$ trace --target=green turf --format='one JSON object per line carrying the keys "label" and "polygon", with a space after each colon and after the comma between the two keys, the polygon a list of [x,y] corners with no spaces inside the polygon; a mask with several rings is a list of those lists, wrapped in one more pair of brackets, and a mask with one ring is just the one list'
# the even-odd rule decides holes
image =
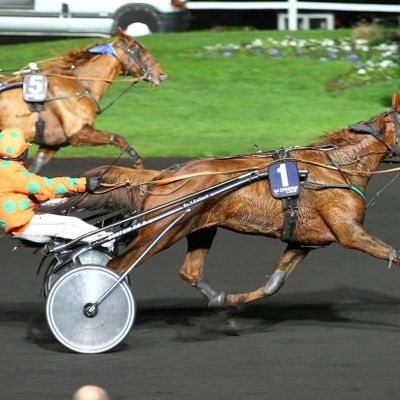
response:
{"label": "green turf", "polygon": [[[255,145],[264,150],[283,146],[308,143],[324,133],[373,116],[389,107],[392,92],[400,90],[399,82],[391,81],[338,92],[326,92],[323,87],[326,80],[349,69],[349,63],[342,61],[324,63],[317,60],[307,60],[295,58],[271,58],[241,55],[229,58],[198,57],[204,46],[217,44],[238,43],[271,36],[280,39],[286,37],[288,32],[266,31],[228,31],[224,32],[197,32],[158,34],[141,38],[141,42],[149,48],[168,73],[168,80],[158,88],[151,88],[143,82],[134,87],[111,108],[97,118],[95,127],[123,134],[143,157],[182,156],[189,157],[223,155],[251,151]],[[3,70],[20,68],[29,62],[54,56],[68,49],[83,47],[94,39],[70,39],[36,43],[0,46],[0,65]],[[65,148],[58,153],[62,156],[114,156],[119,153],[110,146],[92,148]],[[328,38],[349,36],[349,31],[303,31],[295,34],[300,38]],[[116,82],[101,101],[105,106],[126,86]]]}

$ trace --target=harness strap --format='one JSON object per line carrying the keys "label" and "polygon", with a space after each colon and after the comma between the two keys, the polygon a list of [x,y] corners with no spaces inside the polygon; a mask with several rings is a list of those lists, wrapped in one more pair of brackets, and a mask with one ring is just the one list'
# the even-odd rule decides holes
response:
{"label": "harness strap", "polygon": [[285,210],[283,229],[282,238],[281,236],[281,241],[288,243],[293,242],[292,238],[294,230],[296,226],[297,218],[297,214],[299,206],[298,196],[294,196],[296,197],[283,198],[282,203]]}
{"label": "harness strap", "polygon": [[93,96],[89,91],[84,88],[81,82],[76,74],[74,65],[72,65],[71,68],[72,73],[76,79],[76,81],[81,91],[80,95],[78,96],[80,100],[82,97],[87,97],[94,105],[96,109],[96,114],[100,115],[102,111],[99,103]]}
{"label": "harness strap", "polygon": [[38,119],[35,124],[35,143],[39,145],[45,145],[44,131],[45,129],[45,122],[42,118],[40,112],[39,115]]}
{"label": "harness strap", "polygon": [[21,82],[17,82],[13,83],[0,83],[0,92],[16,88],[20,88],[23,87],[23,83]]}
{"label": "harness strap", "polygon": [[363,200],[366,201],[366,197],[363,191],[355,186],[354,185],[350,185],[349,189],[353,190],[353,191],[361,197],[362,197]]}
{"label": "harness strap", "polygon": [[[297,214],[299,206],[299,195],[294,196],[282,198],[282,204],[285,211],[284,218],[283,226],[283,230],[281,238],[281,241],[288,243],[293,242],[293,233],[296,226],[297,218]],[[291,153],[290,149],[281,148],[271,155],[273,156],[274,160],[282,160],[291,159]]]}
{"label": "harness strap", "polygon": [[357,187],[353,185],[343,184],[323,184],[316,182],[308,181],[303,183],[303,187],[315,190],[336,189],[348,189],[353,191],[361,197],[364,201],[366,200],[366,196],[364,192],[360,189]]}

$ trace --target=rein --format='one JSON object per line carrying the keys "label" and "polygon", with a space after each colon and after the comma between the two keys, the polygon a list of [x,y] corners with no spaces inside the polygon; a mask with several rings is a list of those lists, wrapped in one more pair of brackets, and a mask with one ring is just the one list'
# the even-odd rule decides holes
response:
{"label": "rein", "polygon": [[76,79],[87,81],[100,81],[108,83],[112,83],[131,82],[136,83],[142,80],[144,80],[144,77],[137,78],[131,77],[133,78],[123,79],[119,78],[111,79],[102,78],[86,77],[80,77],[68,75],[51,73],[44,73],[44,75],[52,77],[60,77],[64,79],[69,79],[78,80]]}
{"label": "rein", "polygon": [[[102,192],[96,191],[99,194],[123,187],[129,186],[131,188],[149,185],[166,185],[175,182],[200,176],[209,176],[223,174],[227,174],[244,173],[254,171],[258,171],[265,168],[270,164],[263,164],[263,165],[251,168],[217,171],[208,170],[166,178],[156,179],[138,183],[134,183],[128,180],[120,183],[101,183],[101,187],[109,188]],[[373,171],[369,172],[365,171],[354,171],[342,168],[341,171],[347,174],[359,176],[369,176],[396,172],[400,172],[400,167],[396,167],[379,171]],[[302,159],[300,158],[286,158],[286,160],[308,164],[339,172],[339,168],[335,166],[325,164]],[[349,188],[348,184],[344,186],[336,185],[337,187],[344,188]],[[333,186],[327,184],[324,188],[326,189]]]}
{"label": "rein", "polygon": [[[232,174],[244,172],[258,171],[265,168],[270,164],[263,164],[263,165],[251,168],[218,171],[208,170],[166,178],[156,179],[138,183],[134,183],[130,181],[126,181],[122,183],[112,184],[114,183],[101,183],[101,186],[107,187],[112,189],[116,189],[127,185],[134,187],[144,186],[149,184],[156,185],[164,185],[185,179],[189,179],[200,176],[209,176],[223,174]],[[374,171],[370,172],[364,171],[354,171],[346,169],[341,169],[344,173],[361,176],[367,176],[397,172],[400,172],[400,167],[396,167],[379,171]],[[313,165],[331,170],[339,171],[339,168],[331,165],[310,161],[299,158],[286,158],[286,160]]]}
{"label": "rein", "polygon": [[[342,165],[338,164],[332,160],[327,151],[335,149],[337,146],[325,146],[295,147],[290,150],[301,151],[311,150],[324,152],[327,156],[331,164],[327,164],[309,160],[299,157],[285,156],[282,158],[278,157],[274,159],[274,155],[278,151],[265,152],[254,155],[265,158],[266,156],[272,158],[271,163],[265,163],[265,161],[259,166],[248,168],[218,171],[212,170],[201,171],[182,175],[164,178],[157,178],[147,181],[139,183],[135,183],[127,181],[116,184],[112,184],[102,183],[101,186],[108,188],[99,194],[123,187],[127,187],[131,189],[135,187],[140,187],[148,185],[164,185],[200,176],[208,176],[224,174],[232,174],[262,170],[272,163],[282,160],[312,165],[334,171],[340,173],[347,184],[321,184],[314,182],[305,182],[306,187],[317,190],[333,188],[352,190],[365,200],[365,195],[362,190],[355,186],[346,178],[344,174],[355,176],[361,176],[370,177],[374,175],[380,175],[389,173],[400,172],[400,167],[396,167],[377,171],[357,171],[342,167],[350,165],[357,164],[361,159],[371,155],[386,154],[384,153],[369,153],[364,155],[358,156],[352,161]],[[395,143],[393,147],[383,141],[383,134],[377,132],[375,125],[369,123],[352,125],[356,131],[368,133],[381,142],[383,142],[390,152],[390,157],[397,153],[398,142],[400,137],[400,116],[393,110],[381,114],[384,116],[391,114],[395,130]],[[398,177],[396,177],[380,192],[376,195],[379,196],[382,191]],[[286,154],[286,150],[283,148],[281,153]],[[233,156],[229,156],[221,159],[229,159]],[[244,156],[249,156],[249,153]]]}

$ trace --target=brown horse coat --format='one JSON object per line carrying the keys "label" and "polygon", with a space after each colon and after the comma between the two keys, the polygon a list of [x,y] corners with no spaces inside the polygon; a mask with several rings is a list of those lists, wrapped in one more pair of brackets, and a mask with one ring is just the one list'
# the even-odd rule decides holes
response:
{"label": "brown horse coat", "polygon": [[[76,146],[89,146],[113,144],[125,151],[131,156],[138,167],[142,167],[141,161],[137,154],[129,145],[122,136],[99,130],[93,127],[96,115],[98,102],[107,90],[115,77],[123,73],[128,74],[140,80],[146,78],[151,85],[157,86],[167,77],[160,64],[156,62],[150,52],[139,43],[119,30],[118,35],[113,44],[116,53],[115,57],[105,54],[92,54],[87,51],[92,45],[77,51],[70,51],[60,58],[43,63],[41,73],[47,76],[49,82],[48,91],[48,99],[45,103],[45,110],[40,112],[40,116],[45,123],[43,138],[38,138],[35,125],[39,117],[39,113],[30,111],[22,96],[22,87],[0,92],[0,129],[12,127],[19,127],[26,132],[30,141],[40,145],[35,162],[32,168],[37,173],[44,164],[48,162],[60,147],[69,145]],[[21,81],[22,77],[0,79],[4,82]]]}
{"label": "brown horse coat", "polygon": [[[289,275],[312,248],[311,246],[324,246],[337,242],[348,248],[360,250],[371,255],[400,265],[400,255],[392,247],[370,234],[362,225],[365,214],[365,205],[362,195],[371,176],[382,160],[394,151],[398,153],[397,144],[400,133],[400,97],[394,94],[393,100],[394,110],[374,118],[371,122],[380,136],[375,137],[367,132],[357,133],[347,128],[326,136],[309,147],[292,149],[290,158],[294,160],[300,169],[308,170],[308,176],[300,192],[296,226],[292,238],[266,285],[252,292],[226,295],[212,288],[203,277],[204,261],[218,227],[222,227],[240,232],[255,234],[278,238],[282,236],[285,212],[281,200],[274,198],[271,194],[268,180],[262,180],[195,205],[185,218],[164,236],[145,257],[143,261],[160,251],[167,248],[183,237],[187,237],[188,249],[181,271],[181,277],[202,292],[210,301],[210,305],[236,304],[250,301],[274,294],[283,284]],[[224,158],[195,160],[182,165],[179,169],[146,172],[114,167],[103,176],[104,185],[127,182],[134,187],[130,200],[138,210],[148,210],[239,175],[245,171],[256,170],[264,171],[274,160],[270,152]],[[121,273],[127,270],[155,238],[176,216],[171,216],[141,229],[134,241],[123,254],[110,262],[109,266]],[[118,197],[118,191],[126,189],[117,189],[112,196]],[[140,194],[139,188],[145,189],[145,193]],[[97,174],[98,170],[89,172]],[[149,177],[148,184],[143,185]]]}

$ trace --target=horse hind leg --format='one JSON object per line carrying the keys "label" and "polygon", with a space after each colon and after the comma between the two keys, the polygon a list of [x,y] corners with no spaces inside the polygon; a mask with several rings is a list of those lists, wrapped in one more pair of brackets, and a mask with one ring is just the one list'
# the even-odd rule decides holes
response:
{"label": "horse hind leg", "polygon": [[245,293],[227,295],[225,304],[231,306],[247,303],[269,296],[271,296],[279,291],[284,284],[291,272],[295,269],[308,253],[311,250],[289,245],[284,252],[276,265],[275,265],[273,274],[269,278],[265,286],[253,291]]}
{"label": "horse hind leg", "polygon": [[308,253],[311,250],[289,245],[274,268],[274,272],[268,280],[266,285],[254,291],[237,294],[227,294],[222,291],[217,290],[209,284],[207,280],[203,275],[203,270],[204,262],[216,233],[216,228],[207,228],[194,232],[187,236],[188,246],[188,250],[180,272],[181,277],[200,291],[209,301],[209,307],[213,307],[236,306],[245,303],[251,302],[277,293],[284,284],[291,272],[295,269]]}
{"label": "horse hind leg", "polygon": [[33,160],[29,166],[29,170],[34,173],[36,174],[40,172],[45,165],[51,160],[58,149],[54,149],[46,147],[40,147],[37,152],[34,159]]}
{"label": "horse hind leg", "polygon": [[192,233],[187,236],[188,249],[186,254],[185,259],[180,271],[181,278],[199,290],[209,301],[209,307],[218,307],[224,305],[226,296],[224,292],[217,290],[211,286],[203,275],[204,262],[216,233],[217,228],[213,227],[214,228],[205,228]]}

